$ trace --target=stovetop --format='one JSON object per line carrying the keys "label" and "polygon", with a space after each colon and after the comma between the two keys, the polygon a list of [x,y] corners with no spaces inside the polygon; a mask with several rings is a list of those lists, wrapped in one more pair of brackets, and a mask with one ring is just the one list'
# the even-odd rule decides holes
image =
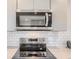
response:
{"label": "stovetop", "polygon": [[[43,55],[41,57],[41,54],[28,54],[27,56],[25,55],[26,56],[21,56],[20,52],[19,51],[18,49],[17,51],[13,57],[12,59],[56,59],[56,58],[47,48],[46,55],[47,56]],[[22,53],[22,55],[23,55],[23,54]]]}

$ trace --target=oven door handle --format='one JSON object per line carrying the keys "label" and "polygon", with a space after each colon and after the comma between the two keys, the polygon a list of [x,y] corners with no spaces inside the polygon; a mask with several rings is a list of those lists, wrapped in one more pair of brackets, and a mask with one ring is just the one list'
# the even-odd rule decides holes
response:
{"label": "oven door handle", "polygon": [[44,25],[48,26],[48,13],[46,13],[46,24]]}

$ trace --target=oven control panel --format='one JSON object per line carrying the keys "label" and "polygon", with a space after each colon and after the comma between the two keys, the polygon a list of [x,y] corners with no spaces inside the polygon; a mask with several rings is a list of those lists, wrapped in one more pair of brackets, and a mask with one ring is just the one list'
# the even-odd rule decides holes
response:
{"label": "oven control panel", "polygon": [[20,43],[46,43],[46,38],[20,38]]}

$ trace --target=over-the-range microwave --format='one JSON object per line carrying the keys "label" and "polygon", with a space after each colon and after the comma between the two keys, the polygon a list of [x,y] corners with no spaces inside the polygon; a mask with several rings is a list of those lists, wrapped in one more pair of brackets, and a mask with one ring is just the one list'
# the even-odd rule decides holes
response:
{"label": "over-the-range microwave", "polygon": [[46,30],[47,31],[52,29],[52,12],[16,12],[16,29],[19,31],[28,31],[26,30],[31,31],[29,30],[33,31],[31,30],[36,31],[43,31],[41,30],[45,31]]}

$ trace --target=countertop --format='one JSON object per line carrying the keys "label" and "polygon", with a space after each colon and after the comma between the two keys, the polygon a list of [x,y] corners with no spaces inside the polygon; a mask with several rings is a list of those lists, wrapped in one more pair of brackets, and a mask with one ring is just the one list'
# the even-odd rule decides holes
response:
{"label": "countertop", "polygon": [[[71,50],[67,48],[48,48],[53,55],[58,59],[71,59]],[[8,48],[8,59],[12,59],[12,58],[16,52],[18,48]]]}

